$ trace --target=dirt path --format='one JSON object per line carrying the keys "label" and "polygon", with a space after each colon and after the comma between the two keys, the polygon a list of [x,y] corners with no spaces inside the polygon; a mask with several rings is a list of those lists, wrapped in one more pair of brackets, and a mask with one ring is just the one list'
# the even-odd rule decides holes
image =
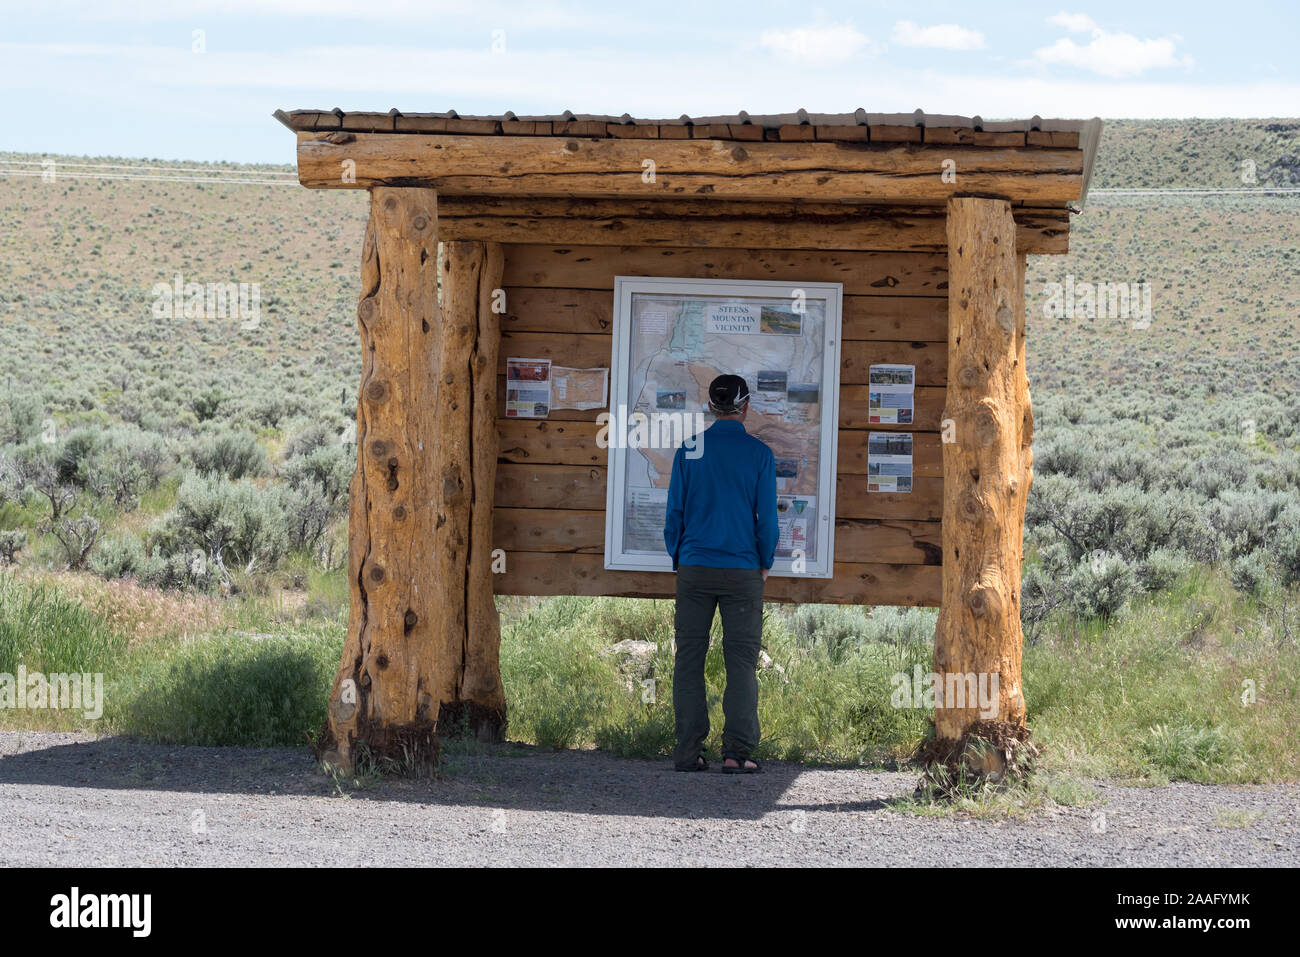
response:
{"label": "dirt path", "polygon": [[1300,785],[1123,787],[1097,782],[1101,802],[1087,809],[1057,809],[1026,822],[923,817],[901,812],[886,802],[910,794],[916,775],[771,764],[764,775],[678,774],[667,761],[620,760],[597,752],[547,752],[511,747],[506,754],[454,757],[438,782],[392,780],[342,798],[304,750],[172,747],[78,734],[0,732],[0,865],[622,865],[1115,865],[1300,866]]}

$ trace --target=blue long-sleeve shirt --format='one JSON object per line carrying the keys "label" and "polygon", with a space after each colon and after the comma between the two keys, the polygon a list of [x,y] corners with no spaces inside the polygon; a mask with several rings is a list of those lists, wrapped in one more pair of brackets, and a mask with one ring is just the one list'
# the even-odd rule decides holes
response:
{"label": "blue long-sleeve shirt", "polygon": [[719,419],[700,435],[700,457],[689,458],[684,447],[677,450],[672,464],[664,537],[675,571],[680,564],[728,568],[772,568],[778,536],[774,453],[764,442],[748,434],[740,421]]}

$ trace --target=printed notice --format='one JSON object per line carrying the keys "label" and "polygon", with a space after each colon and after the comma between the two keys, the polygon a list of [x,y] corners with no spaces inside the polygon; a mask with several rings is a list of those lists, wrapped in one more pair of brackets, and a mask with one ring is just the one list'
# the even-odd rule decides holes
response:
{"label": "printed notice", "polygon": [[756,382],[757,391],[751,402],[751,407],[759,412],[780,416],[784,415],[786,409],[788,372],[780,370],[761,370],[757,373]]}
{"label": "printed notice", "polygon": [[709,334],[755,334],[759,332],[764,307],[756,304],[737,302],[708,303],[705,310],[706,330]]}
{"label": "printed notice", "polygon": [[665,551],[665,528],[667,512],[668,488],[630,488],[625,501],[624,530],[624,547],[630,551],[659,554]]}
{"label": "printed notice", "polygon": [[608,402],[608,381],[609,370],[605,368],[581,369],[558,366],[551,366],[551,408],[587,410],[607,407]]}
{"label": "printed notice", "polygon": [[868,492],[899,493],[908,493],[912,492],[913,468],[913,435],[909,433],[882,433],[870,432],[868,442]]}
{"label": "printed notice", "polygon": [[815,548],[815,542],[810,542],[810,536],[814,534],[816,515],[816,495],[790,495],[778,494],[777,499],[778,527],[778,539],[775,557],[792,558],[797,550],[804,558],[812,554],[811,548]]}
{"label": "printed notice", "polygon": [[877,364],[869,367],[869,424],[886,424],[909,425],[913,423],[914,409],[915,365]]}
{"label": "printed notice", "polygon": [[638,332],[643,335],[665,335],[668,331],[668,313],[662,310],[652,311],[641,311],[638,324]]}
{"label": "printed notice", "polygon": [[507,358],[506,417],[547,418],[551,405],[551,361],[546,359]]}

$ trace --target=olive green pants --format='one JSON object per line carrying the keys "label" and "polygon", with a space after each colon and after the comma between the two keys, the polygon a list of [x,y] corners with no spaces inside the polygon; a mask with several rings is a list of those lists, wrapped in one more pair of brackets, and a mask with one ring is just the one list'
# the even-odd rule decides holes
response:
{"label": "olive green pants", "polygon": [[721,612],[726,680],[723,701],[724,724],[722,742],[723,753],[750,756],[760,740],[757,671],[762,635],[764,581],[760,569],[734,569],[683,565],[678,568],[676,583],[674,680],[673,687],[676,743],[674,766],[687,770],[695,765],[710,732],[704,668],[715,609]]}

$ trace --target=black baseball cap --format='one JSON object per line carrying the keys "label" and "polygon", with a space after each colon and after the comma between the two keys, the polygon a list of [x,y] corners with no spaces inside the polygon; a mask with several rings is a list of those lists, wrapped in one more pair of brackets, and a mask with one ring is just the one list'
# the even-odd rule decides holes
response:
{"label": "black baseball cap", "polygon": [[730,374],[723,374],[713,379],[708,391],[710,408],[717,414],[731,414],[741,411],[749,399],[750,395],[747,383],[741,376]]}

